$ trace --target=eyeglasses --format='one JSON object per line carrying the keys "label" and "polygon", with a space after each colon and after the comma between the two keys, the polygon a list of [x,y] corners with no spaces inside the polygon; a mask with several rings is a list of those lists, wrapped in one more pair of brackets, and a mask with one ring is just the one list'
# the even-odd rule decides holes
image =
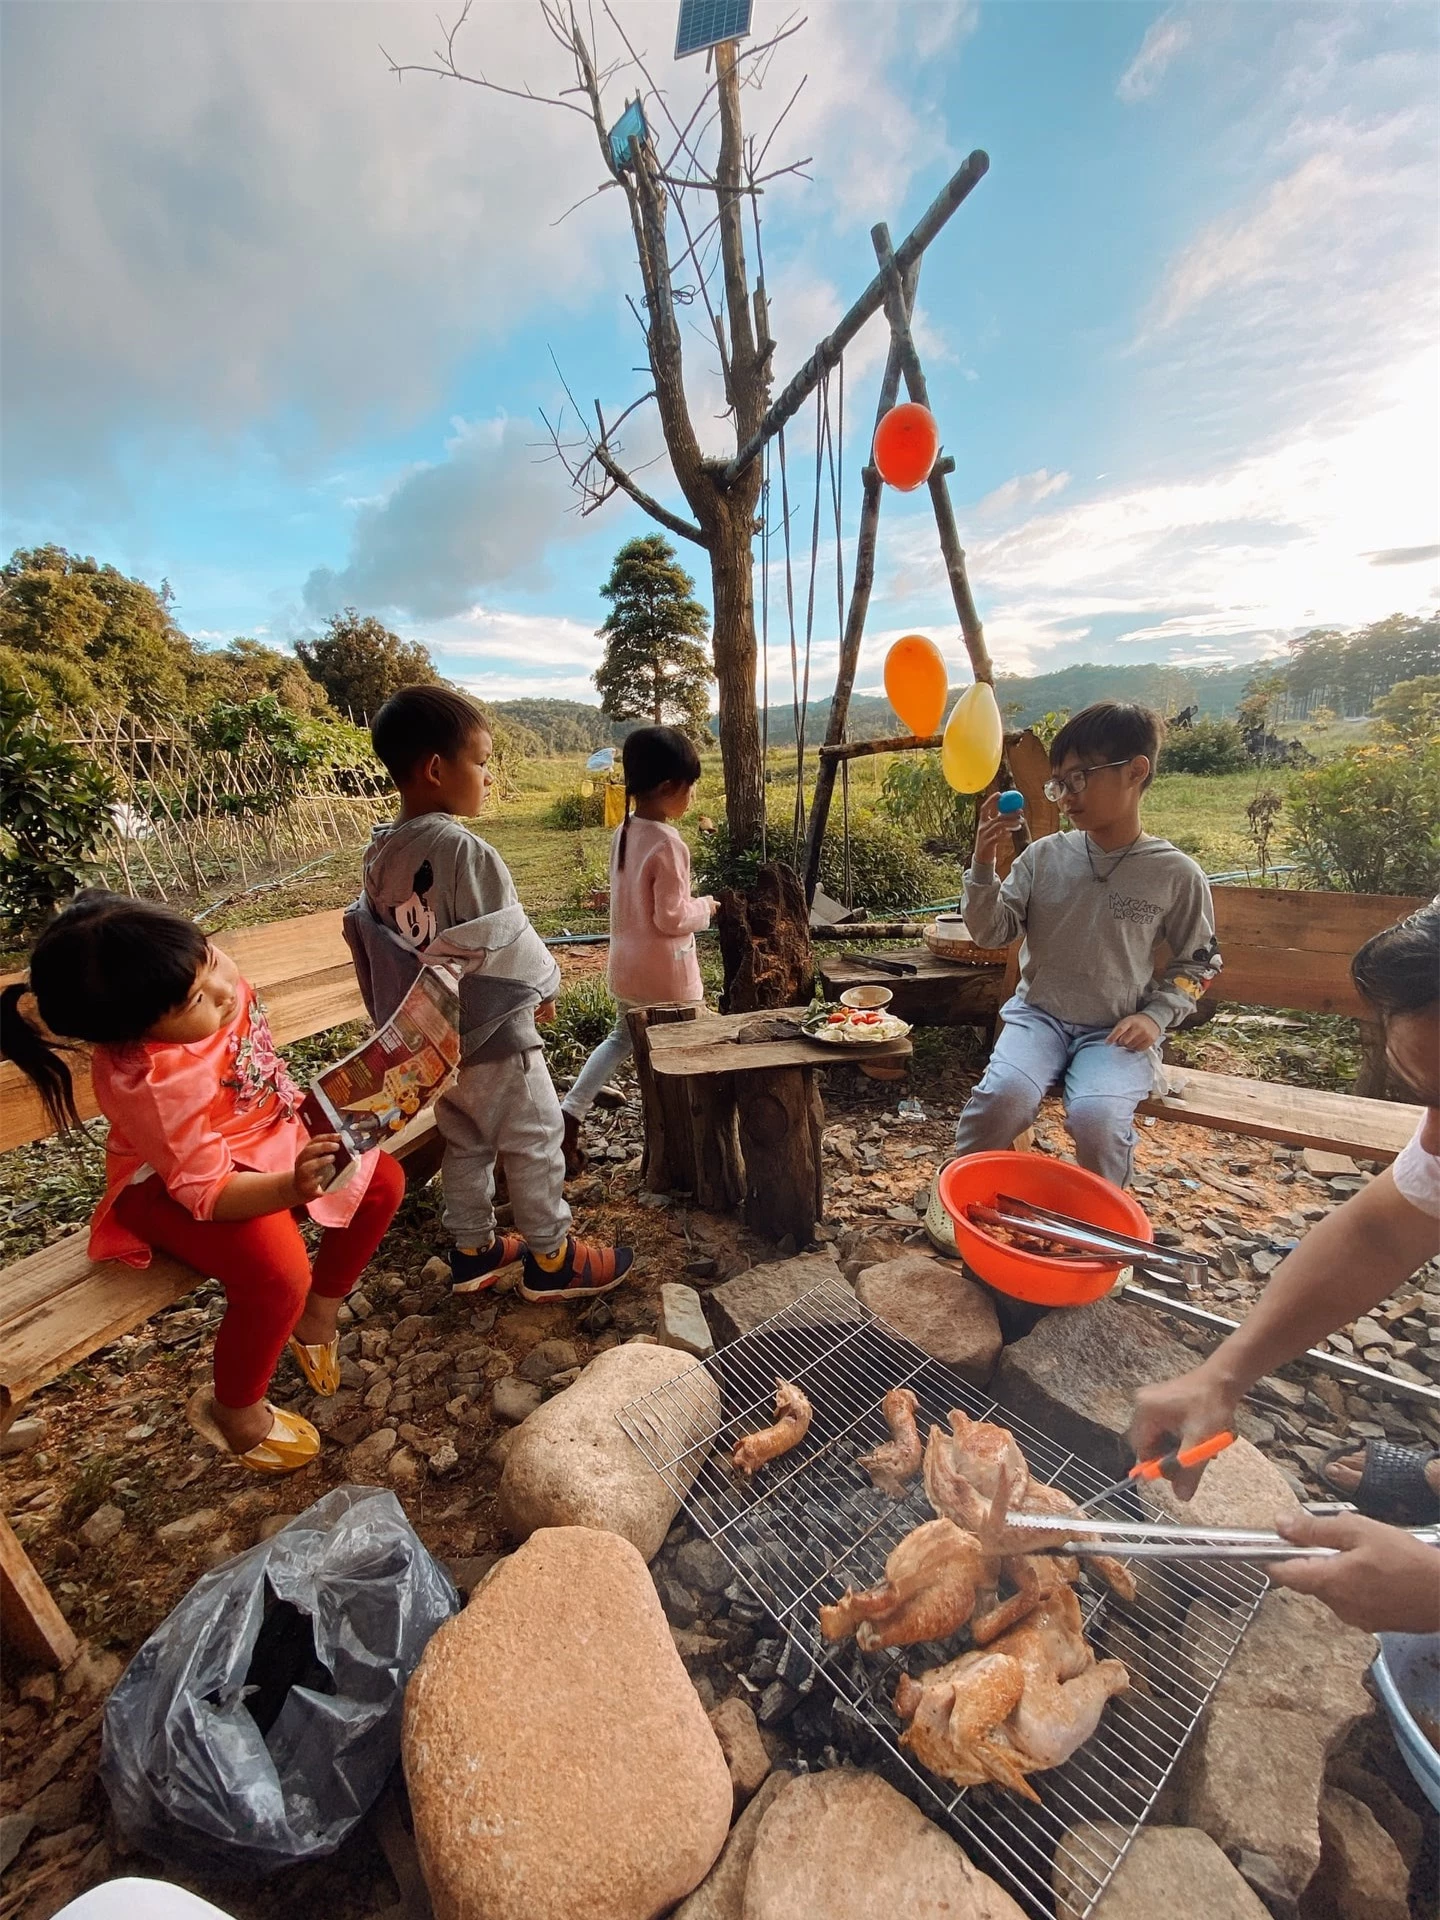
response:
{"label": "eyeglasses", "polygon": [[1056,804],[1066,797],[1078,797],[1085,791],[1089,778],[1096,772],[1129,765],[1129,759],[1124,759],[1087,768],[1078,768],[1065,775],[1055,777],[1046,782],[1043,789],[1045,797]]}

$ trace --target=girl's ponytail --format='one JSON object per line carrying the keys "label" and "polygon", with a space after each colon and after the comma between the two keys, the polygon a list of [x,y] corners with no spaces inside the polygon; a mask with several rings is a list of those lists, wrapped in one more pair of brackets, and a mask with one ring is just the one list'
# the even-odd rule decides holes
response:
{"label": "girl's ponytail", "polygon": [[80,1124],[71,1072],[64,1059],[21,1010],[20,1003],[30,993],[28,983],[16,982],[0,991],[0,1051],[32,1081],[57,1129],[64,1132]]}
{"label": "girl's ponytail", "polygon": [[617,854],[617,870],[624,871],[626,846],[634,796],[632,792],[627,778],[625,789],[625,809],[619,835]]}

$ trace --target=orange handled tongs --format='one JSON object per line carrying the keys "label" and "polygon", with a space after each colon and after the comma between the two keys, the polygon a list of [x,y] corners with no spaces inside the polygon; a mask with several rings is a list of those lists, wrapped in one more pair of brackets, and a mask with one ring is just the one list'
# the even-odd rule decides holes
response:
{"label": "orange handled tongs", "polygon": [[1227,1449],[1236,1439],[1235,1433],[1227,1429],[1191,1447],[1137,1463],[1131,1468],[1126,1476],[1080,1503],[1078,1511],[1083,1514],[1141,1480],[1172,1479],[1177,1472],[1203,1464]]}

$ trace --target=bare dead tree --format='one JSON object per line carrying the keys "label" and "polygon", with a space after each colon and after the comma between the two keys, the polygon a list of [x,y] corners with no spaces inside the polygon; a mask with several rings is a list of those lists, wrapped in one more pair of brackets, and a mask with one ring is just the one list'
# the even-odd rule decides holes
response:
{"label": "bare dead tree", "polygon": [[[741,463],[742,450],[759,446],[770,403],[773,351],[762,267],[752,279],[746,248],[745,215],[749,206],[759,248],[758,199],[770,179],[803,169],[805,161],[763,171],[770,140],[747,143],[742,125],[741,84],[759,83],[775,47],[804,23],[791,19],[771,39],[739,50],[734,42],[715,47],[712,79],[684,126],[680,124],[605,0],[601,10],[624,52],[603,67],[598,60],[593,12],[585,29],[571,0],[538,0],[541,16],[573,68],[573,84],[547,95],[461,69],[456,43],[471,14],[468,0],[429,63],[389,61],[395,74],[426,73],[586,116],[593,124],[607,176],[597,193],[619,186],[627,203],[644,300],[632,304],[644,338],[651,380],[648,392],[608,423],[598,399],[590,416],[570,395],[573,418],[546,422],[587,514],[618,493],[627,496],[667,531],[706,549],[711,573],[714,659],[719,693],[719,727],[730,830],[738,846],[759,841],[764,797],[761,741],[755,694],[757,656],[752,555],[762,468],[754,453]],[[736,452],[725,458],[702,452],[685,389],[685,344],[680,312],[700,302],[709,327],[695,330],[717,352]],[[619,429],[638,407],[654,402],[674,478],[692,517],[673,511],[646,489],[624,461]],[[612,155],[604,94],[621,72],[636,72],[643,83],[647,130],[620,156]],[[714,161],[701,159],[713,136]]]}

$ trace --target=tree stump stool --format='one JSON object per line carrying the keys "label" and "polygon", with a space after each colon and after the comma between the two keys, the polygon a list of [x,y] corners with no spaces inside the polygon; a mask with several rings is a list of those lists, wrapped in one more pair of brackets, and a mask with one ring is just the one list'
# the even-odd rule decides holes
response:
{"label": "tree stump stool", "polygon": [[[800,1036],[744,1042],[738,1036],[755,1016],[697,1014],[691,1009],[661,1009],[631,1015],[647,1133],[643,1181],[650,1191],[688,1191],[709,1210],[728,1210],[743,1201],[746,1224],[771,1240],[793,1236],[798,1246],[809,1241],[823,1212],[821,1137],[824,1116],[817,1075],[826,1068],[877,1059],[900,1062],[911,1055],[908,1039],[862,1049],[840,1049]],[[797,1023],[808,1009],[781,1009],[775,1017]]]}

